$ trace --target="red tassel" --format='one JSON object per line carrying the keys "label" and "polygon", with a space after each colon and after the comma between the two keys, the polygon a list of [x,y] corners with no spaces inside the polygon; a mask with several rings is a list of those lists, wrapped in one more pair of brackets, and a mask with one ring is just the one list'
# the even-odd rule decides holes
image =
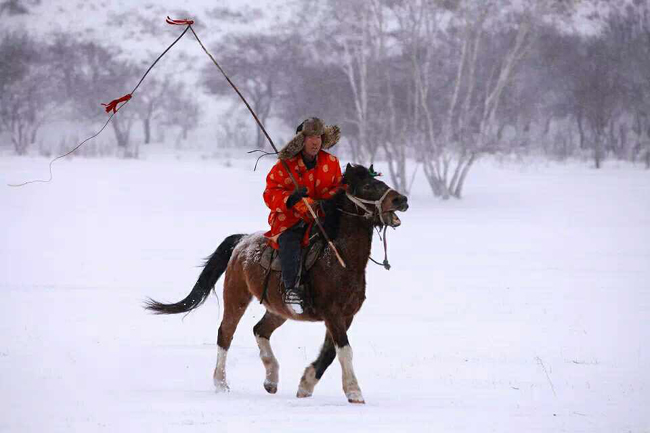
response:
{"label": "red tassel", "polygon": [[181,20],[177,20],[171,19],[168,15],[166,21],[168,24],[175,25],[190,25],[194,24],[194,21],[189,19]]}
{"label": "red tassel", "polygon": [[131,93],[126,95],[118,99],[116,99],[107,104],[102,103],[101,105],[105,106],[106,108],[105,109],[107,113],[110,113],[112,110],[114,114],[115,113],[117,112],[117,105],[122,102],[126,102],[130,100],[132,97]]}

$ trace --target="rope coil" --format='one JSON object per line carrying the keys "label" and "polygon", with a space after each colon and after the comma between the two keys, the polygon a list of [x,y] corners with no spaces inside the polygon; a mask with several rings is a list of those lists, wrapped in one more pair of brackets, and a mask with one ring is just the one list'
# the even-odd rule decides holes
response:
{"label": "rope coil", "polygon": [[34,183],[50,183],[53,179],[52,164],[60,159],[64,158],[73,153],[87,142],[96,137],[103,131],[120,109],[121,109],[132,99],[133,95],[137,90],[149,73],[158,62],[185,34],[190,29],[190,25],[195,22],[192,20],[173,20],[167,16],[167,23],[173,25],[187,25],[184,31],[165,49],[151,65],[131,92],[117,99],[113,100],[107,104],[101,103],[105,108],[106,113],[110,113],[110,116],[98,132],[82,141],[75,147],[69,151],[52,159],[49,163],[49,180],[38,179],[18,184],[8,184],[9,187],[20,187]]}

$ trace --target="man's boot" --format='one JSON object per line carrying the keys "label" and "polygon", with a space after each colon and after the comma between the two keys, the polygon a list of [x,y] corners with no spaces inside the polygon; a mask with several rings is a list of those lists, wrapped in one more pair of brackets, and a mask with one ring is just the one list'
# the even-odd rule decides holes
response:
{"label": "man's boot", "polygon": [[302,314],[304,311],[303,305],[304,295],[303,285],[294,285],[294,287],[287,289],[286,287],[283,295],[283,299],[285,304],[297,314]]}

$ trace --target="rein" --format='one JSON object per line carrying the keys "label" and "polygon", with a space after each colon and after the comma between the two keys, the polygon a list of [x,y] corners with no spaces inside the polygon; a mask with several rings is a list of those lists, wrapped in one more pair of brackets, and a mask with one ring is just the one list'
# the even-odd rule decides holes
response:
{"label": "rein", "polygon": [[375,260],[370,256],[369,257],[370,260],[374,263],[378,265],[383,266],[386,270],[390,270],[391,266],[389,262],[388,263],[387,252],[387,233],[386,231],[388,227],[388,225],[384,225],[383,228],[383,238],[379,231],[381,229],[377,228],[377,232],[380,238],[380,240],[383,240],[384,250],[385,256],[383,262],[381,263]]}
{"label": "rein", "polygon": [[[369,219],[373,218],[377,214],[378,214],[383,230],[383,237],[380,233],[380,228],[376,229],[380,238],[383,242],[385,256],[383,262],[381,263],[375,260],[369,255],[369,259],[374,263],[378,265],[383,266],[386,270],[390,270],[391,266],[388,261],[387,254],[387,238],[386,233],[388,225],[384,220],[381,206],[383,201],[390,191],[394,191],[390,188],[377,200],[372,200],[362,199],[353,195],[346,191],[346,197],[358,208],[362,209],[365,213],[361,214],[348,212],[340,208],[337,209],[343,213],[349,215]],[[370,204],[374,206],[374,209],[370,210],[364,204]]]}

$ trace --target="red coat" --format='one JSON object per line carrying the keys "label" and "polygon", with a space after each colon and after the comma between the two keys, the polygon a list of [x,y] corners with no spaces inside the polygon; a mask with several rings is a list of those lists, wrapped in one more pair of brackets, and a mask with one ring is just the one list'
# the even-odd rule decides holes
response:
{"label": "red coat", "polygon": [[[268,219],[271,230],[263,234],[269,239],[269,243],[273,248],[278,249],[277,237],[285,230],[293,226],[302,219],[311,224],[313,219],[302,199],[290,209],[286,209],[286,202],[289,196],[294,192],[295,188],[281,161],[278,161],[267,175],[266,186],[263,196],[265,203],[271,210]],[[293,157],[285,160],[298,184],[302,187],[306,187],[308,196],[312,201],[331,198],[337,192],[340,187],[342,179],[340,164],[337,158],[322,150],[318,153],[316,166],[312,170],[307,170],[300,153]],[[309,231],[308,229],[303,240],[303,247],[307,244]]]}

